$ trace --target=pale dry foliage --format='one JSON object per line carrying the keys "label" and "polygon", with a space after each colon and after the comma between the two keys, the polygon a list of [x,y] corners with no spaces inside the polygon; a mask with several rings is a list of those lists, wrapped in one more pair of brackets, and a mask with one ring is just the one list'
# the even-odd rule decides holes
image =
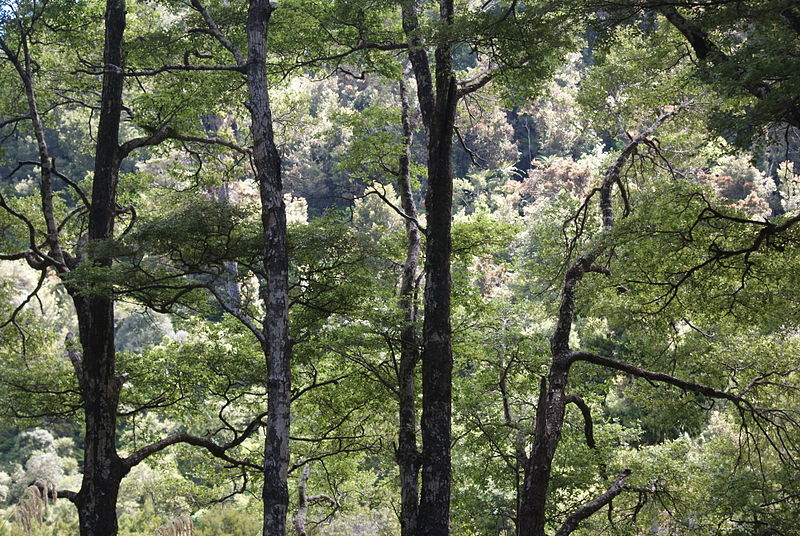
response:
{"label": "pale dry foliage", "polygon": [[532,168],[528,170],[528,176],[520,184],[519,193],[523,199],[553,198],[564,192],[573,196],[578,197],[585,195],[588,190],[592,176],[591,168],[569,157],[557,157],[543,162],[534,161]]}
{"label": "pale dry foliage", "polygon": [[191,517],[187,515],[183,515],[179,517],[169,520],[168,522],[156,529],[155,536],[194,536],[194,525]]}
{"label": "pale dry foliage", "polygon": [[41,525],[47,513],[49,504],[55,504],[57,497],[57,492],[55,484],[48,480],[37,480],[35,483],[27,487],[20,498],[15,509],[15,517],[17,521],[22,527],[26,535],[30,536],[33,532],[34,526]]}

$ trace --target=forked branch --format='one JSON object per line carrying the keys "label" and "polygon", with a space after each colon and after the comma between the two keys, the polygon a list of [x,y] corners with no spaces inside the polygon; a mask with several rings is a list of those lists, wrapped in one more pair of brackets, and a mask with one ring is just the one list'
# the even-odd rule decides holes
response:
{"label": "forked branch", "polygon": [[593,500],[585,504],[567,518],[555,534],[555,536],[567,536],[577,529],[579,523],[592,515],[600,509],[611,502],[614,498],[625,490],[625,482],[632,472],[628,469],[624,469],[620,474],[608,490]]}

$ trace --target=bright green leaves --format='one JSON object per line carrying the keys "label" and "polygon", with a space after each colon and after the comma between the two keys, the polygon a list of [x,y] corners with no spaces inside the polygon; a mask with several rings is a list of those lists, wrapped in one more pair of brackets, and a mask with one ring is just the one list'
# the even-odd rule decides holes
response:
{"label": "bright green leaves", "polygon": [[656,116],[663,107],[676,105],[697,98],[700,89],[692,77],[694,67],[687,57],[676,54],[683,48],[680,34],[665,22],[648,31],[630,28],[618,29],[607,49],[596,50],[594,59],[597,63],[588,70],[588,77],[581,83],[579,101],[597,129],[606,130],[616,135],[620,129],[629,129],[629,125],[639,123],[642,117]]}

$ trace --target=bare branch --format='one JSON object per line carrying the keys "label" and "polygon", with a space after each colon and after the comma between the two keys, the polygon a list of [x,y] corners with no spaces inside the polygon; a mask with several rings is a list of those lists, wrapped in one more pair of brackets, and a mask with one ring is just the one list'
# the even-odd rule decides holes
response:
{"label": "bare branch", "polygon": [[555,534],[555,536],[567,536],[577,529],[579,523],[588,518],[604,506],[610,503],[614,498],[625,490],[625,482],[632,472],[628,469],[624,469],[620,474],[608,490],[593,500],[585,504],[567,518]]}
{"label": "bare branch", "polygon": [[584,421],[584,433],[587,445],[592,449],[596,448],[596,444],[593,433],[593,422],[590,408],[580,396],[571,394],[565,396],[565,403],[573,403],[578,407],[582,414]]}
{"label": "bare branch", "polygon": [[583,351],[577,351],[570,354],[570,361],[583,361],[628,373],[633,376],[645,379],[649,381],[664,383],[677,387],[683,390],[704,395],[711,398],[728,400],[738,404],[748,404],[746,400],[735,394],[726,391],[722,391],[705,385],[680,379],[667,374],[651,371],[611,358]]}

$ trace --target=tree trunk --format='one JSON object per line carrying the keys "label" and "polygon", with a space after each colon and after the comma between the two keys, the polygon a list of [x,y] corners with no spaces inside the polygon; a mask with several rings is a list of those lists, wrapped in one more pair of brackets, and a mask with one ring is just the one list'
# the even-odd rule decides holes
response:
{"label": "tree trunk", "polygon": [[85,297],[73,294],[73,301],[76,307],[82,348],[81,383],[83,393],[85,422],[83,481],[76,498],[81,536],[112,536],[117,534],[116,504],[121,481],[127,472],[116,450],[116,416],[121,380],[114,377],[113,322],[113,308],[111,300],[98,297]]}
{"label": "tree trunk", "polygon": [[[416,533],[421,536],[447,536],[449,532],[450,491],[451,487],[451,444],[452,358],[450,313],[451,283],[450,272],[451,254],[452,170],[451,163],[455,116],[458,97],[452,63],[452,45],[446,41],[437,46],[435,52],[435,83],[431,77],[431,70],[419,30],[417,6],[414,1],[407,1],[402,8],[403,27],[409,42],[409,58],[415,75],[422,118],[428,134],[428,190],[426,195],[427,231],[426,255],[422,366],[422,481]],[[453,0],[439,0],[439,18],[446,25],[453,25]]]}
{"label": "tree trunk", "polygon": [[[115,376],[114,304],[112,296],[96,294],[86,296],[79,293],[80,289],[72,289],[71,293],[77,312],[82,353],[80,379],[84,402],[85,422],[85,448],[82,486],[76,498],[81,536],[113,536],[117,534],[116,502],[121,480],[126,472],[116,450],[116,419],[121,379]],[[116,186],[119,172],[119,129],[122,104],[123,78],[123,36],[126,19],[124,0],[108,0],[105,15],[104,72],[103,76],[101,110],[98,128],[93,185],[88,230],[90,240],[105,240],[113,237]],[[107,257],[87,260],[96,266],[110,267],[112,260]]]}
{"label": "tree trunk", "polygon": [[553,459],[557,447],[561,437],[566,403],[565,398],[565,391],[568,369],[568,361],[554,359],[547,379],[542,380],[537,408],[533,447],[525,473],[525,478],[517,518],[517,536],[545,536],[545,510]]}
{"label": "tree trunk", "polygon": [[398,389],[399,395],[399,431],[397,457],[400,475],[401,493],[401,536],[412,536],[416,535],[418,508],[419,454],[417,450],[416,425],[416,410],[415,369],[419,357],[418,338],[416,326],[417,314],[414,298],[421,247],[418,223],[418,215],[411,185],[410,169],[411,157],[412,129],[409,104],[405,80],[400,79],[400,91],[404,150],[399,159],[398,189],[401,197],[401,207],[407,217],[406,224],[407,246],[402,279],[400,289],[400,307],[403,311],[405,325],[401,335],[401,346]]}
{"label": "tree trunk", "polygon": [[261,203],[261,214],[265,240],[264,261],[266,280],[262,283],[261,294],[265,308],[263,350],[267,359],[267,406],[268,418],[266,430],[263,491],[264,513],[263,536],[281,536],[285,534],[289,496],[287,483],[289,455],[288,449],[290,421],[290,348],[288,314],[288,258],[286,234],[286,217],[283,197],[279,154],[275,145],[266,75],[266,40],[269,19],[273,8],[267,0],[251,0],[248,15],[248,54],[247,79],[254,145],[253,154]]}
{"label": "tree trunk", "polygon": [[[560,441],[564,422],[566,404],[569,400],[566,390],[570,366],[575,359],[575,353],[570,349],[569,342],[575,316],[575,299],[577,286],[588,272],[609,273],[608,269],[594,264],[606,250],[601,246],[576,259],[565,272],[556,327],[550,339],[551,365],[547,378],[542,380],[537,406],[533,445],[526,469],[517,515],[517,536],[545,536],[545,510],[553,459]],[[678,112],[679,108],[663,114],[629,143],[606,172],[602,185],[599,189],[602,231],[609,232],[615,223],[612,201],[612,188],[619,180],[621,172],[636,148],[666,120]],[[629,471],[622,474],[608,492],[575,512],[568,518],[557,534],[563,536],[573,531],[581,520],[586,518],[621,492]]]}
{"label": "tree trunk", "polygon": [[[449,520],[451,477],[451,427],[452,375],[453,362],[451,342],[451,220],[453,185],[451,162],[455,115],[457,99],[455,78],[453,73],[450,46],[439,46],[436,51],[436,96],[435,113],[431,119],[428,134],[428,191],[426,197],[427,226],[425,312],[423,331],[422,374],[423,408],[421,425],[423,446],[422,459],[422,481],[418,533],[427,536],[445,536],[449,534]],[[453,2],[445,0],[442,4],[442,19],[450,20]]]}

